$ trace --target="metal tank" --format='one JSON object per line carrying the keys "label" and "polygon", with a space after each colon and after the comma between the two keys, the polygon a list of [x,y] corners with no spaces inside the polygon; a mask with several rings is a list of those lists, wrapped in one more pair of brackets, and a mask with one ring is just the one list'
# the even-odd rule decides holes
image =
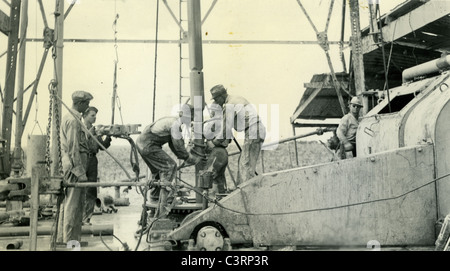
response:
{"label": "metal tank", "polygon": [[[440,178],[450,173],[450,166],[448,162],[450,158],[450,139],[449,135],[450,129],[450,91],[449,87],[450,81],[450,75],[448,72],[435,77],[412,83],[407,83],[393,90],[391,103],[392,113],[386,112],[388,100],[384,100],[369,112],[362,120],[358,129],[357,144],[357,153],[359,157],[419,144],[431,144],[434,148],[434,155],[435,177]],[[437,211],[438,217],[442,217],[450,213],[450,200],[447,196],[450,192],[450,179],[446,177],[436,181]]]}

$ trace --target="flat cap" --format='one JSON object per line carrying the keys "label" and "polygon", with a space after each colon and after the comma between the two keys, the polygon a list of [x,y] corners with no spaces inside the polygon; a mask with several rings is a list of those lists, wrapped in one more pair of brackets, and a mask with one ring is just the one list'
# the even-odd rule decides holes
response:
{"label": "flat cap", "polygon": [[73,102],[89,101],[93,99],[93,96],[89,93],[85,91],[80,91],[82,90],[73,92],[72,97]]}
{"label": "flat cap", "polygon": [[211,89],[210,91],[213,99],[224,94],[227,94],[227,91],[223,85],[217,85],[212,88]]}

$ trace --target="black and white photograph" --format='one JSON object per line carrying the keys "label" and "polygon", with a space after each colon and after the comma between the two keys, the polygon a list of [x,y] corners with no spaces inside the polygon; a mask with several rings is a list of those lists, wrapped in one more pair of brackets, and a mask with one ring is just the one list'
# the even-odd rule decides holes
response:
{"label": "black and white photograph", "polygon": [[291,260],[311,252],[429,252],[450,251],[450,0],[0,0],[0,251],[14,251],[149,252],[163,253],[172,268],[216,268],[274,270],[285,254]]}

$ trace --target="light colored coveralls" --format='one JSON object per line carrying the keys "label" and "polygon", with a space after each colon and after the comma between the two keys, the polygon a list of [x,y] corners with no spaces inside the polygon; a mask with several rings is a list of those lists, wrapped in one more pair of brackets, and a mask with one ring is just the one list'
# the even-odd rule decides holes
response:
{"label": "light colored coveralls", "polygon": [[[77,116],[76,120],[72,114],[68,113],[63,117],[61,127],[61,137],[62,163],[64,174],[64,180],[69,183],[74,183],[78,182],[78,178],[86,173],[88,146],[86,134],[81,127],[82,124],[77,119],[81,120],[81,113],[71,110]],[[60,209],[60,214],[58,224],[58,232],[57,241],[66,243],[72,240],[80,241],[82,233],[82,220],[84,211],[85,189],[79,188],[69,187],[65,189],[65,197]]]}
{"label": "light colored coveralls", "polygon": [[[171,182],[175,176],[177,164],[162,148],[163,145],[167,143],[172,151],[178,159],[186,160],[190,156],[185,147],[185,143],[183,138],[171,136],[172,126],[179,127],[178,131],[181,136],[181,121],[179,117],[169,116],[160,119],[145,128],[136,140],[136,146],[138,151],[156,179],[159,179]],[[156,188],[151,191],[150,199],[156,200],[159,198],[160,188]]]}
{"label": "light colored coveralls", "polygon": [[[353,147],[352,153],[353,157],[356,157],[356,135],[359,123],[358,119],[355,118],[353,114],[350,112],[343,117],[342,118],[336,132],[336,134],[340,141],[341,147],[342,149],[343,145],[347,142],[352,143]],[[346,158],[344,157],[340,157],[344,159]]]}
{"label": "light colored coveralls", "polygon": [[[223,124],[225,128],[223,130],[223,140],[232,138],[232,127],[238,132],[245,131],[245,136],[244,143],[242,147],[242,151],[239,158],[238,168],[237,185],[238,185],[250,179],[255,176],[257,161],[259,157],[262,145],[265,139],[266,133],[265,126],[261,123],[254,107],[244,98],[240,96],[228,94],[223,106]],[[227,114],[227,110],[231,110],[234,111]]]}

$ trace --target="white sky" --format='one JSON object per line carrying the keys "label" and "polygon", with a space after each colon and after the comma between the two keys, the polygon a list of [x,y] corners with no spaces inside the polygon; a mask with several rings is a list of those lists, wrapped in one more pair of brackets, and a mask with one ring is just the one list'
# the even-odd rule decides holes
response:
{"label": "white sky", "polygon": [[[303,83],[309,82],[313,74],[329,72],[324,52],[318,45],[207,44],[203,44],[203,67],[206,102],[210,99],[209,89],[216,84],[224,84],[230,93],[244,96],[257,107],[261,104],[279,106],[277,121],[267,121],[269,136],[268,141],[276,140],[275,135],[285,138],[293,135],[289,119],[298,105],[304,90]],[[303,13],[296,0],[219,0],[202,27],[203,40],[239,40],[316,41],[315,33]],[[79,0],[65,21],[64,38],[99,39],[114,39],[114,34],[112,26],[117,12],[120,16],[117,27],[117,39],[142,39],[151,40],[155,38],[156,0]],[[93,93],[94,99],[90,104],[100,109],[96,124],[111,124],[111,101],[115,52],[113,43],[64,43],[63,100],[70,106],[72,91],[85,90]],[[154,43],[138,44],[118,43],[118,95],[120,99],[124,124],[142,124],[141,130],[152,121],[152,117],[155,47]],[[156,79],[156,118],[170,114],[173,107],[179,102],[179,46],[175,44],[158,44]],[[27,134],[42,134],[34,120],[36,114],[38,123],[45,134],[48,116],[48,93],[47,86],[53,77],[53,62],[49,54],[38,90],[38,107],[34,104],[23,137],[24,146]],[[35,78],[43,52],[43,43],[29,42],[26,48],[26,62],[25,87],[29,85]],[[319,31],[324,31],[330,0],[302,0],[303,4]],[[179,29],[164,5],[160,0],[158,39],[179,40]],[[37,1],[29,0],[28,38],[41,38],[44,26]],[[342,0],[336,0],[328,33],[329,41],[338,41],[340,37]],[[43,0],[49,26],[54,29],[55,0]],[[380,0],[380,6],[382,15],[405,1],[401,0]],[[342,71],[338,45],[332,45],[330,49],[335,71]],[[361,27],[368,26],[367,1],[360,0]],[[6,56],[0,58],[0,86],[4,89]],[[179,0],[167,0],[174,14],[178,15]],[[7,37],[0,35],[0,54],[7,50]],[[202,19],[211,4],[213,0],[202,0]],[[347,4],[345,42],[350,38],[348,8]],[[182,76],[189,76],[188,60],[184,62]],[[184,94],[189,95],[189,81],[185,80],[183,87]],[[9,9],[2,0],[0,8],[9,15]],[[184,57],[188,57],[188,44],[182,46]],[[116,106],[115,123],[122,123]],[[183,18],[187,20],[187,8],[184,2]],[[28,101],[30,90],[24,96],[24,107]],[[303,134],[303,129],[297,129],[297,134]],[[346,54],[347,68],[349,64],[347,49]],[[69,5],[69,0],[65,4],[65,10]],[[187,22],[182,26],[187,30]],[[13,139],[15,129],[13,122]]]}

